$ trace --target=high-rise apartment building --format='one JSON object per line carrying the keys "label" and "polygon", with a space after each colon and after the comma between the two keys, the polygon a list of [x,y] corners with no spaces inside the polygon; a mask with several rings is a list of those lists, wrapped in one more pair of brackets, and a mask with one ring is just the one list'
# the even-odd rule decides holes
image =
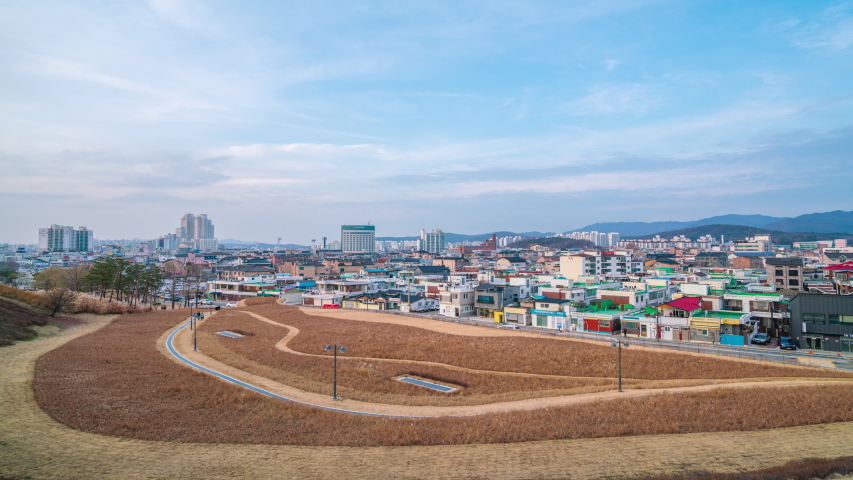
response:
{"label": "high-rise apartment building", "polygon": [[341,230],[341,250],[345,253],[373,253],[375,250],[375,226],[371,225],[342,225]]}
{"label": "high-rise apartment building", "polygon": [[210,239],[214,238],[214,227],[211,220],[204,214],[195,215],[187,212],[181,219],[181,226],[176,231],[176,235],[182,239]]}
{"label": "high-rise apartment building", "polygon": [[421,232],[421,237],[418,244],[418,249],[424,251],[435,254],[441,253],[446,247],[445,235],[443,231],[439,229],[435,229],[429,232],[422,229]]}
{"label": "high-rise apartment building", "polygon": [[94,246],[93,231],[89,230],[85,227],[80,227],[76,229],[70,226],[65,226],[53,224],[49,227],[39,229],[39,252],[87,252]]}

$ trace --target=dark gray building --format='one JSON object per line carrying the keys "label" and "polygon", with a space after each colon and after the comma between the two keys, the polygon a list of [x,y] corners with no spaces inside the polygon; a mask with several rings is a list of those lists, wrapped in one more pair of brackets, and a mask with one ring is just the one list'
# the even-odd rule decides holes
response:
{"label": "dark gray building", "polygon": [[803,349],[820,350],[839,352],[853,352],[853,296],[841,295],[799,294],[792,298],[790,302],[791,326],[793,341]]}
{"label": "dark gray building", "polygon": [[475,308],[477,316],[490,318],[494,316],[494,311],[502,311],[505,306],[510,303],[518,302],[520,295],[520,287],[511,285],[481,284],[475,288],[474,294],[475,298]]}

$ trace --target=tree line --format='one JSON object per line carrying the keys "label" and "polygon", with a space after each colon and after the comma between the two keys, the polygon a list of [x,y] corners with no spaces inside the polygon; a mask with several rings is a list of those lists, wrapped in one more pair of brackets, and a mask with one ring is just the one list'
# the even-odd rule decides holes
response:
{"label": "tree line", "polygon": [[103,299],[122,301],[134,305],[140,303],[154,303],[157,293],[164,283],[164,271],[158,266],[147,266],[117,257],[103,256],[94,260],[91,266],[78,266],[66,268],[51,267],[40,272],[34,278],[34,287],[51,292],[59,290],[73,292],[91,292],[97,294]]}

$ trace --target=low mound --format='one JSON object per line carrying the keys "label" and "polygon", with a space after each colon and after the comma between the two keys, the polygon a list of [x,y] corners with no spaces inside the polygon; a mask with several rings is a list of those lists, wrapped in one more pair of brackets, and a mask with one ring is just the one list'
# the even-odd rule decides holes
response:
{"label": "low mound", "polygon": [[140,439],[183,442],[366,446],[395,445],[438,445],[519,442],[537,440],[679,433],[742,431],[853,420],[853,386],[830,386],[725,390],[694,394],[665,395],[585,404],[575,406],[470,417],[412,418],[390,418],[339,413],[268,398],[180,365],[155,348],[157,339],[168,329],[184,319],[187,312],[163,311],[154,313],[123,316],[98,331],[69,342],[37,359],[32,387],[38,404],[57,421],[87,432]]}
{"label": "low mound", "polygon": [[271,297],[264,296],[260,297],[252,297],[244,300],[244,305],[248,306],[267,305],[273,305],[277,303],[277,297]]}
{"label": "low mound", "polygon": [[27,340],[34,338],[38,333],[30,327],[37,326],[44,326],[50,323],[66,327],[79,324],[79,320],[67,317],[51,317],[35,311],[29,308],[20,306],[14,303],[0,299],[0,347],[11,345],[16,341]]}

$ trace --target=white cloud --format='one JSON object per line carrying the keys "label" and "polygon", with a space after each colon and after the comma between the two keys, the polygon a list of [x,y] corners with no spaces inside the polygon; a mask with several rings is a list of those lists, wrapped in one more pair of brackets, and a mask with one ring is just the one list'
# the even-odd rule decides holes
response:
{"label": "white cloud", "polygon": [[591,93],[569,104],[568,112],[574,115],[629,113],[639,114],[644,113],[658,102],[648,87],[637,84],[622,86],[602,86],[594,88]]}
{"label": "white cloud", "polygon": [[608,59],[603,62],[605,65],[607,70],[609,71],[613,71],[621,62],[621,61],[613,59]]}

